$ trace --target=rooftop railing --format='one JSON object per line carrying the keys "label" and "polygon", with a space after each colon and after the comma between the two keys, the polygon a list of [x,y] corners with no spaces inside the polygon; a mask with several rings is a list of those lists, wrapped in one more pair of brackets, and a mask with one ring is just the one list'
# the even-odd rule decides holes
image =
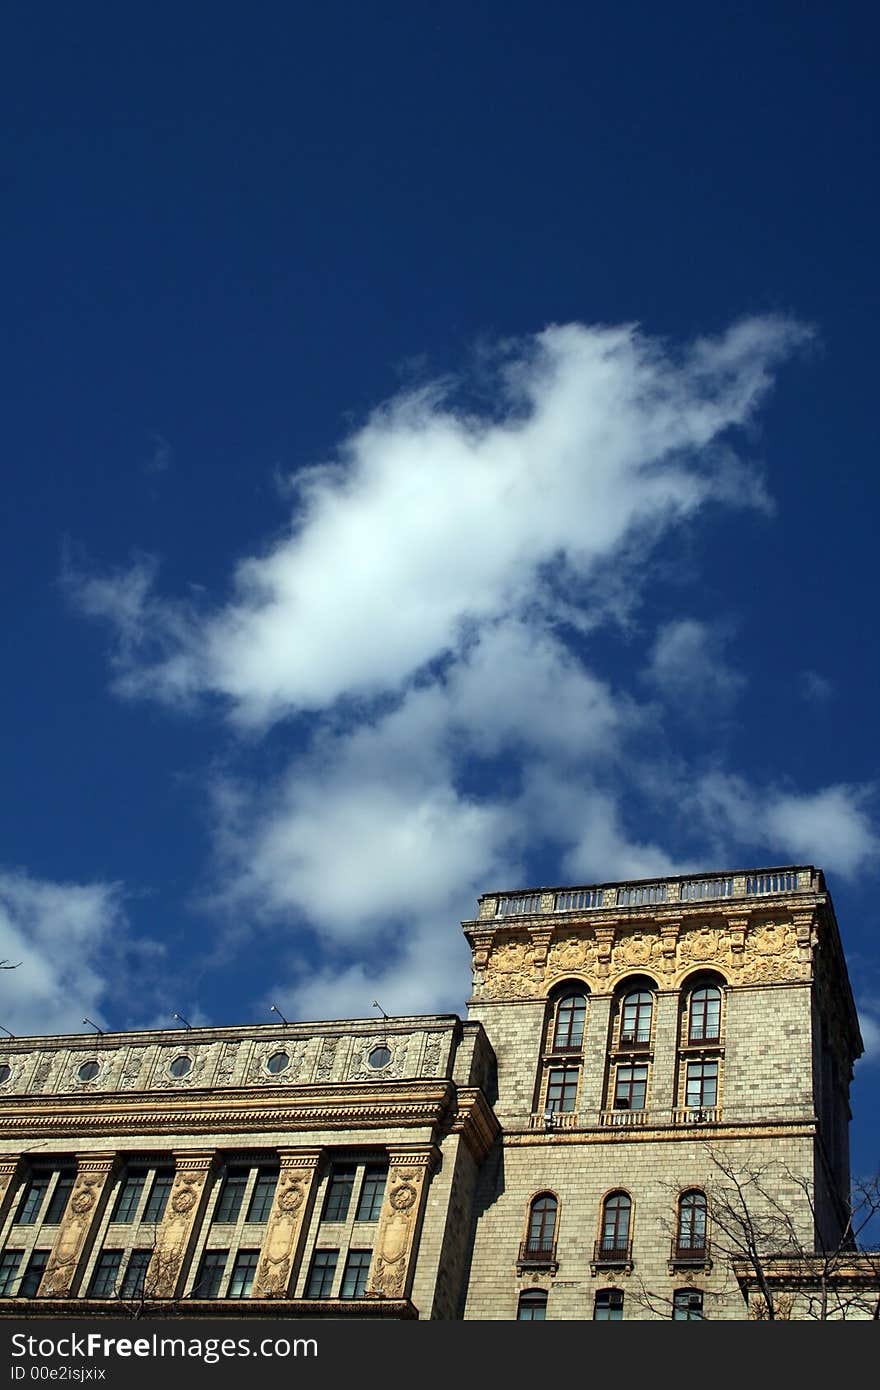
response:
{"label": "rooftop railing", "polygon": [[788,866],[784,867],[692,876],[681,876],[657,880],[581,886],[484,895],[479,902],[480,918],[516,917],[548,914],[605,912],[610,909],[664,906],[679,903],[689,905],[710,904],[723,901],[816,891],[820,884],[820,872],[809,866]]}

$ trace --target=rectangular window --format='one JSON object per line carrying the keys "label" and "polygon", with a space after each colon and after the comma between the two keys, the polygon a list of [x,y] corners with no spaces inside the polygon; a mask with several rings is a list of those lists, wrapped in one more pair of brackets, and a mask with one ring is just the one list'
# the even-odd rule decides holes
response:
{"label": "rectangular window", "polygon": [[145,1292],[147,1271],[152,1254],[150,1249],[136,1249],[131,1253],[121,1287],[121,1297],[126,1298],[138,1298],[143,1297]]}
{"label": "rectangular window", "polygon": [[259,1250],[240,1250],[236,1258],[229,1283],[227,1294],[228,1298],[243,1298],[250,1295],[260,1255]]}
{"label": "rectangular window", "polygon": [[686,1107],[691,1108],[708,1108],[715,1107],[717,1103],[718,1075],[718,1062],[688,1062],[686,1082]]}
{"label": "rectangular window", "polygon": [[0,1258],[0,1296],[8,1296],[11,1291],[11,1287],[17,1274],[21,1259],[22,1251],[6,1251]]}
{"label": "rectangular window", "polygon": [[304,1296],[308,1298],[325,1298],[330,1297],[339,1253],[337,1249],[318,1249],[314,1253]]}
{"label": "rectangular window", "polygon": [[134,1221],[146,1181],[146,1171],[132,1170],[126,1174],[119,1191],[113,1211],[110,1219],[111,1223],[129,1224]]}
{"label": "rectangular window", "polygon": [[192,1298],[214,1298],[218,1297],[223,1276],[229,1254],[229,1250],[217,1250],[211,1249],[204,1252],[198,1275],[190,1294]]}
{"label": "rectangular window", "polygon": [[567,1068],[553,1068],[549,1069],[545,1108],[554,1112],[571,1112],[575,1111],[579,1074],[579,1068],[569,1067]]}
{"label": "rectangular window", "polygon": [[26,1297],[36,1297],[41,1280],[47,1264],[50,1253],[49,1249],[33,1250],[19,1289],[19,1296]]}
{"label": "rectangular window", "polygon": [[74,1173],[60,1172],[43,1219],[43,1224],[58,1225],[61,1220],[74,1184]]}
{"label": "rectangular window", "polygon": [[122,1250],[103,1250],[99,1256],[92,1275],[88,1290],[87,1296],[96,1298],[111,1297],[115,1294],[123,1254]]}
{"label": "rectangular window", "polygon": [[50,1176],[49,1172],[33,1172],[28,1180],[15,1219],[15,1224],[27,1225],[36,1224],[41,1207],[49,1186]]}
{"label": "rectangular window", "polygon": [[237,1221],[240,1211],[250,1170],[230,1169],[225,1176],[213,1217],[214,1223],[233,1223]]}
{"label": "rectangular window", "polygon": [[267,1221],[270,1214],[278,1180],[278,1172],[270,1169],[257,1171],[256,1181],[246,1217],[247,1223],[263,1223]]}
{"label": "rectangular window", "polygon": [[648,1068],[646,1064],[626,1064],[617,1067],[614,1101],[614,1107],[620,1109],[641,1110],[645,1108],[647,1086]]}
{"label": "rectangular window", "polygon": [[355,1178],[355,1164],[338,1164],[333,1166],[328,1185],[322,1218],[325,1221],[344,1221],[347,1216]]}
{"label": "rectangular window", "polygon": [[381,1210],[387,1178],[387,1164],[368,1164],[365,1169],[355,1220],[362,1222],[373,1222],[378,1221]]}
{"label": "rectangular window", "polygon": [[594,1320],[623,1320],[623,1304],[624,1298],[623,1291],[618,1289],[604,1289],[597,1292],[595,1297],[594,1314]]}
{"label": "rectangular window", "polygon": [[173,1183],[174,1175],[172,1170],[157,1170],[154,1177],[145,1209],[142,1218],[142,1222],[150,1224],[158,1224],[162,1220]]}
{"label": "rectangular window", "polygon": [[363,1297],[366,1287],[372,1255],[372,1250],[350,1250],[346,1261],[340,1294],[341,1298],[359,1298]]}

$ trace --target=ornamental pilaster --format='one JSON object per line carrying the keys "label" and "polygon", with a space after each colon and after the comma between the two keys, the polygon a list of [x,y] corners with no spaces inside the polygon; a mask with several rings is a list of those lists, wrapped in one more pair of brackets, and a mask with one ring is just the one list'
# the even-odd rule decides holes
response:
{"label": "ornamental pilaster", "polygon": [[21,1157],[14,1156],[0,1160],[0,1228],[4,1224],[14,1197],[18,1189],[18,1179],[22,1163]]}
{"label": "ornamental pilaster", "polygon": [[213,1150],[175,1152],[175,1171],[173,1184],[161,1223],[156,1233],[156,1242],[145,1280],[145,1288],[149,1289],[150,1297],[171,1298],[180,1292],[179,1286],[200,1229],[210,1190],[210,1180],[216,1155]]}
{"label": "ornamental pilaster", "polygon": [[279,1177],[251,1293],[253,1297],[269,1298],[286,1296],[298,1267],[316,1193],[316,1178],[323,1150],[281,1150]]}
{"label": "ornamental pilaster", "polygon": [[88,1259],[117,1169],[118,1155],[111,1153],[78,1155],[76,1177],[52,1247],[38,1290],[38,1297],[70,1297],[75,1291],[79,1277]]}
{"label": "ornamental pilaster", "polygon": [[413,1278],[428,1187],[437,1162],[437,1150],[432,1146],[389,1149],[389,1174],[381,1210],[366,1293],[398,1299],[407,1297]]}

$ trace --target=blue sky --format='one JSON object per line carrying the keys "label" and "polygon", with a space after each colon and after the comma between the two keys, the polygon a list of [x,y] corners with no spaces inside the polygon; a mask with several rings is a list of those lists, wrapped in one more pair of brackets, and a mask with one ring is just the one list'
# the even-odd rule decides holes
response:
{"label": "blue sky", "polygon": [[174,1011],[195,1023],[270,1022],[273,1001],[291,1018],[462,1009],[470,977],[459,923],[489,889],[796,862],[825,868],[843,934],[867,1047],[854,1082],[854,1166],[880,1170],[876,632],[877,10],[865,4],[657,5],[329,3],[320,7],[23,6],[6,9],[2,48],[4,548],[3,814],[0,957],[17,960],[0,1019],[14,1033],[172,1025]]}

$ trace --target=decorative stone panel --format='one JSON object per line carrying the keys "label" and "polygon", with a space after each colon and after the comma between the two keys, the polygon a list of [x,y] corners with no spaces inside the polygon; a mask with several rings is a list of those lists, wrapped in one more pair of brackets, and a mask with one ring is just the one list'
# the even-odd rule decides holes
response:
{"label": "decorative stone panel", "polygon": [[55,1239],[39,1289],[39,1297],[67,1297],[75,1292],[78,1277],[87,1260],[116,1169],[117,1155],[106,1153],[79,1156],[76,1178]]}
{"label": "decorative stone panel", "polygon": [[314,1199],[316,1177],[322,1150],[280,1150],[280,1174],[252,1289],[252,1297],[286,1297],[298,1266],[303,1242]]}

